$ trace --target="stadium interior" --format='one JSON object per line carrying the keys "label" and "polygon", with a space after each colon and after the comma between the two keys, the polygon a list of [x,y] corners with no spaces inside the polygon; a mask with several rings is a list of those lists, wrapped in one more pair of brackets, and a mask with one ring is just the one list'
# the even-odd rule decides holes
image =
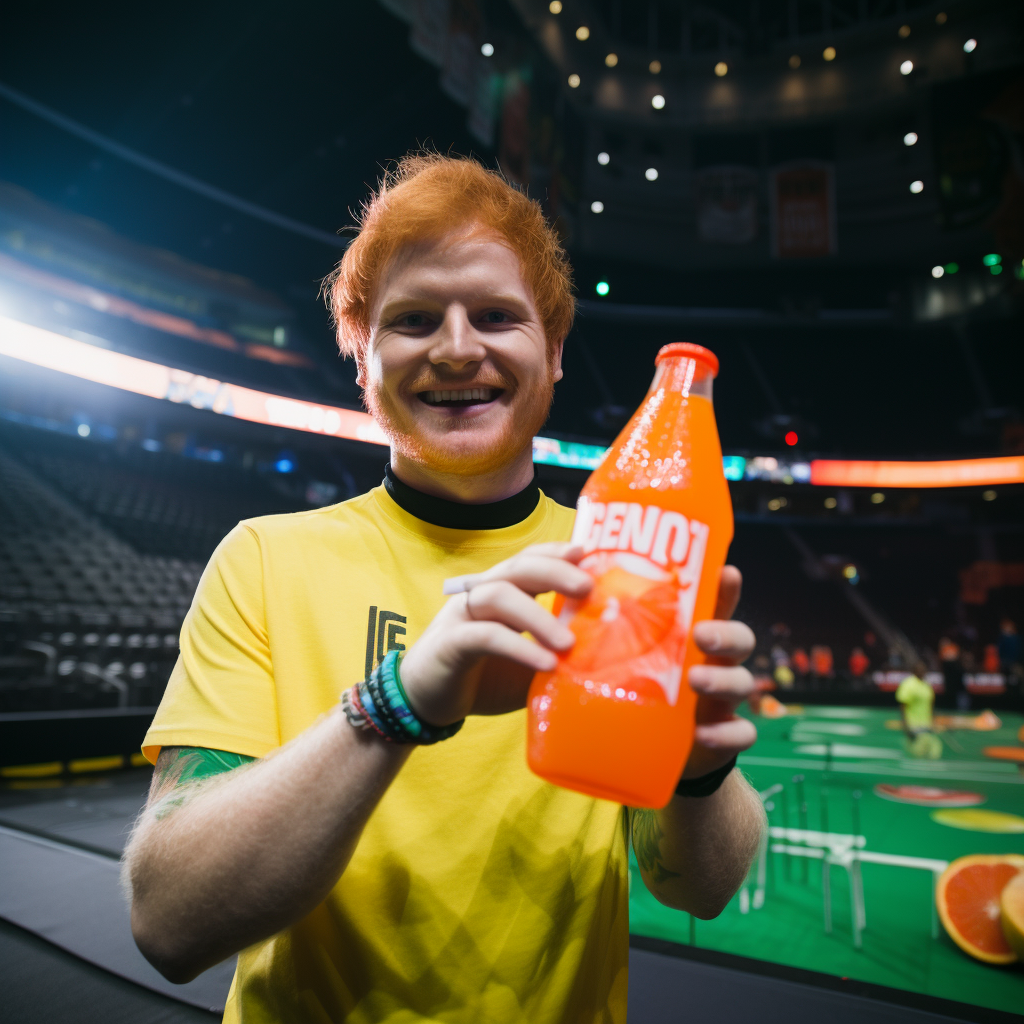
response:
{"label": "stadium interior", "polygon": [[[179,632],[210,554],[241,519],[333,505],[380,484],[388,452],[363,411],[352,363],[339,359],[319,287],[352,235],[342,231],[387,161],[421,145],[476,156],[539,199],[568,247],[580,302],[551,416],[533,450],[541,489],[568,507],[645,392],[661,344],[698,341],[721,359],[714,400],[737,526],[730,557],[745,577],[738,617],[754,627],[757,744],[739,763],[764,798],[771,832],[748,881],[718,920],[704,922],[660,906],[632,874],[630,1021],[1012,1021],[1024,1010],[1024,968],[986,964],[959,950],[935,917],[935,883],[952,860],[971,854],[1024,854],[1024,225],[1024,19],[1021,6],[993,0],[451,0],[382,0],[357,6],[197,4],[141,14],[134,6],[21,8],[0,40],[0,613],[0,975],[13,1021],[204,1021],[219,1018],[232,972],[226,963],[184,986],[169,985],[133,949],[116,866],[152,775],[139,747],[178,656]],[[921,660],[937,700],[939,752],[921,756],[904,741],[894,690]],[[928,792],[964,794],[985,810],[956,824]],[[807,205],[785,215],[795,187]]]}

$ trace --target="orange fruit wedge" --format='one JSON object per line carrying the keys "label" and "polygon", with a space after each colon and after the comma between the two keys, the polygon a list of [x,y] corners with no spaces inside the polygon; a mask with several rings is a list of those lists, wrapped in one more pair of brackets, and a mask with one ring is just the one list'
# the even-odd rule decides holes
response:
{"label": "orange fruit wedge", "polygon": [[974,958],[993,964],[1008,964],[1018,960],[1018,954],[1008,941],[1002,927],[1000,897],[1007,885],[1016,879],[1024,877],[1024,856],[1015,854],[1000,855],[972,855],[959,858],[950,863],[940,878],[936,890],[936,900],[939,916],[949,936],[959,947]]}
{"label": "orange fruit wedge", "polygon": [[1024,961],[1024,873],[1020,873],[1003,888],[1000,900],[1002,930],[1006,940],[1019,959]]}

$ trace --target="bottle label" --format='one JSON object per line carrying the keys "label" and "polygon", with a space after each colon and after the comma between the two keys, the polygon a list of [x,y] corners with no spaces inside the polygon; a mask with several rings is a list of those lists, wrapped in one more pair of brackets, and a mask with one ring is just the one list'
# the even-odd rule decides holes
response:
{"label": "bottle label", "polygon": [[[642,604],[645,622],[654,620],[665,608],[666,587],[674,599],[667,609],[671,622],[667,633],[641,657],[647,673],[661,685],[669,704],[674,705],[678,698],[684,654],[691,627],[709,533],[708,525],[677,512],[654,505],[629,502],[597,502],[584,496],[579,499],[572,540],[584,547],[585,554],[580,565],[598,579],[607,578],[610,586],[596,588],[604,605],[599,618],[608,623],[615,621],[626,600]],[[570,620],[579,607],[567,602],[564,613]]]}

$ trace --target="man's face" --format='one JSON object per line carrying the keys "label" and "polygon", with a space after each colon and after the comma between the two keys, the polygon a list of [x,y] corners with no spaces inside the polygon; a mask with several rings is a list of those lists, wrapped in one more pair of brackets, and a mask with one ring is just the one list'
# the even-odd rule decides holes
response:
{"label": "man's face", "polygon": [[561,344],[549,355],[544,330],[529,286],[524,281],[517,256],[491,232],[466,230],[443,240],[410,247],[399,254],[380,281],[371,311],[371,339],[358,368],[368,407],[401,454],[439,472],[467,475],[495,471],[520,456],[547,418],[555,381],[560,379]]}

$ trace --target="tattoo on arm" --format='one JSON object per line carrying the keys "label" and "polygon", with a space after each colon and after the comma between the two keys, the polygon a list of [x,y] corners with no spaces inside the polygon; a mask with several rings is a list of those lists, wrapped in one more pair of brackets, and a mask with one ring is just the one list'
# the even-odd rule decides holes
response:
{"label": "tattoo on arm", "polygon": [[169,747],[162,749],[155,766],[149,799],[150,808],[157,819],[162,819],[188,801],[198,789],[200,783],[256,761],[253,757],[225,751],[196,747]]}
{"label": "tattoo on arm", "polygon": [[656,811],[642,808],[630,808],[632,843],[639,867],[656,885],[672,878],[679,877],[679,873],[667,869],[661,859],[660,850],[660,842],[664,834]]}

